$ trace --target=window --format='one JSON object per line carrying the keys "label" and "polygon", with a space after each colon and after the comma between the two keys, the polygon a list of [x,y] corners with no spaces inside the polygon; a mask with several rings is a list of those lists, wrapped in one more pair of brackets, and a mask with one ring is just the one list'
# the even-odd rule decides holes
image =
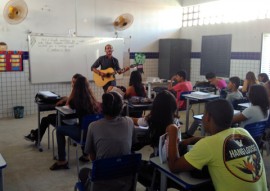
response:
{"label": "window", "polygon": [[264,33],[262,39],[262,44],[261,61],[261,73],[265,73],[269,75],[267,76],[270,76],[270,53],[269,55],[270,49],[270,33]]}
{"label": "window", "polygon": [[270,19],[270,0],[255,0],[257,1],[251,0],[219,0],[221,1],[216,1],[197,5],[193,6],[183,7],[182,27],[188,27],[200,25],[219,24],[223,23],[244,22],[250,21],[258,19]]}

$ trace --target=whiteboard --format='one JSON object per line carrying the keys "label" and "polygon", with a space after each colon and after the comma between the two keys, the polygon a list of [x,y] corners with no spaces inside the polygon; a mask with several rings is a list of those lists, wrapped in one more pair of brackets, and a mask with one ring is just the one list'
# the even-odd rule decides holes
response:
{"label": "whiteboard", "polygon": [[[72,77],[75,73],[79,73],[83,75],[89,79],[89,80],[93,80],[93,75],[91,69],[92,64],[94,63],[99,56],[105,55],[105,46],[110,43],[114,49],[113,56],[118,59],[120,68],[124,67],[123,66],[123,59],[124,39],[120,38],[110,38],[88,37],[72,37],[54,36],[28,35],[29,58],[30,64],[30,79],[31,83],[49,83],[66,82],[70,82]],[[121,78],[123,75],[117,75],[117,78]]]}

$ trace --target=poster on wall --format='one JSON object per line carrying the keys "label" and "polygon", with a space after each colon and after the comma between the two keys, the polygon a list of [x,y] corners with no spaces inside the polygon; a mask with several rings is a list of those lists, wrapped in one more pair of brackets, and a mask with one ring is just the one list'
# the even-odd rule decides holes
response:
{"label": "poster on wall", "polygon": [[0,51],[0,72],[18,71],[23,71],[23,65],[22,58],[23,52],[21,51]]}

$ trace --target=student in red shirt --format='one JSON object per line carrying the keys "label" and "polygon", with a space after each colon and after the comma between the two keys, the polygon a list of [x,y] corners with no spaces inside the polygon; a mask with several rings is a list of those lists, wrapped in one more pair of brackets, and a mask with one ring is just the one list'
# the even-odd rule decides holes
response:
{"label": "student in red shirt", "polygon": [[[186,105],[185,100],[180,100],[181,93],[187,91],[192,91],[193,87],[191,82],[186,80],[187,75],[185,71],[182,70],[178,72],[171,78],[171,81],[168,86],[168,90],[172,90],[176,92],[176,98],[178,109],[185,109],[186,107]],[[176,82],[176,83],[174,86],[173,84]]]}

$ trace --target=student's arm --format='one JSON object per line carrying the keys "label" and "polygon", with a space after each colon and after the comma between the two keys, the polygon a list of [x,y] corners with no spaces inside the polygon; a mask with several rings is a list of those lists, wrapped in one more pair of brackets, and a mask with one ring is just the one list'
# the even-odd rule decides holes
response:
{"label": "student's arm", "polygon": [[138,119],[140,118],[132,118],[134,125],[138,126]]}
{"label": "student's arm", "polygon": [[241,122],[247,120],[247,118],[241,113],[237,113],[239,114],[235,114],[233,117],[232,124],[235,123]]}
{"label": "student's arm", "polygon": [[67,103],[68,97],[66,96],[64,97],[63,97],[56,103],[56,107],[57,106],[65,105],[66,101]]}
{"label": "student's arm", "polygon": [[178,136],[177,138],[178,132],[176,131],[178,131],[177,127],[174,125],[169,125],[166,130],[168,134],[169,139],[168,152],[168,164],[169,168],[172,172],[189,171],[195,169],[184,157],[178,157]]}
{"label": "student's arm", "polygon": [[241,92],[242,91],[244,93],[248,91],[248,80],[246,79],[245,78]]}
{"label": "student's arm", "polygon": [[172,90],[173,89],[173,85],[175,78],[175,76],[172,76],[172,77],[169,84],[168,85],[168,90]]}
{"label": "student's arm", "polygon": [[133,87],[131,86],[129,86],[126,90],[124,98],[126,99],[130,98],[133,91]]}

